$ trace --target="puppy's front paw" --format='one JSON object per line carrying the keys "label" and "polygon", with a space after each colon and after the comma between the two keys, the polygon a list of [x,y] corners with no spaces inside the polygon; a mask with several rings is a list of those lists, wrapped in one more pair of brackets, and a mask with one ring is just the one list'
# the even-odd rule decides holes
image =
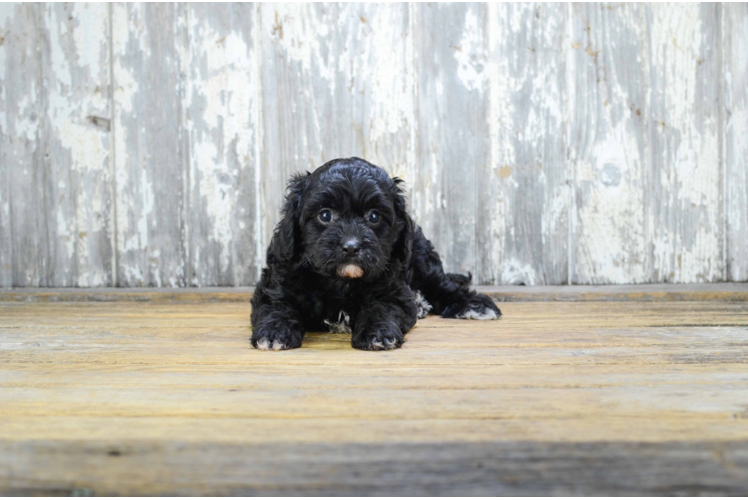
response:
{"label": "puppy's front paw", "polygon": [[445,309],[443,313],[443,317],[450,318],[484,320],[494,320],[499,318],[502,313],[491,298],[482,294],[476,294],[468,299],[465,303],[459,304],[454,304]]}
{"label": "puppy's front paw", "polygon": [[352,338],[352,346],[357,349],[375,351],[395,349],[401,347],[404,342],[402,334],[398,328],[394,327],[389,328],[385,327],[379,327],[373,331],[369,331],[364,334],[356,335]]}
{"label": "puppy's front paw", "polygon": [[271,325],[264,325],[257,328],[252,334],[251,343],[253,347],[262,350],[272,350],[277,351],[291,349],[301,347],[303,335],[303,333],[295,330],[287,325],[277,324]]}

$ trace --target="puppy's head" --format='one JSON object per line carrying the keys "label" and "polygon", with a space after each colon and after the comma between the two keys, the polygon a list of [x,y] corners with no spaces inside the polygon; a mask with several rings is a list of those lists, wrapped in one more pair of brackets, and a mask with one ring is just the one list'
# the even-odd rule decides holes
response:
{"label": "puppy's head", "polygon": [[382,275],[397,261],[407,261],[410,257],[412,230],[412,224],[406,212],[406,204],[397,179],[392,179],[384,170],[358,158],[331,161],[310,174],[296,176],[290,182],[282,219],[277,228],[271,249],[275,260],[308,262],[321,275],[349,280],[356,279],[370,280]]}

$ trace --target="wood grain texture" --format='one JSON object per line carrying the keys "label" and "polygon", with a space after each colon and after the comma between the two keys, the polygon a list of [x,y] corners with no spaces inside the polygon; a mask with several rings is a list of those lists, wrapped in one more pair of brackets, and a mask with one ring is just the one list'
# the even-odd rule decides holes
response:
{"label": "wood grain texture", "polygon": [[42,51],[45,99],[45,168],[48,172],[44,206],[49,234],[47,250],[49,257],[47,285],[92,287],[112,284],[112,227],[110,182],[110,85],[107,6],[102,4],[50,4],[43,7],[44,33]]}
{"label": "wood grain texture", "polygon": [[3,133],[0,139],[1,168],[3,181],[0,191],[2,198],[2,251],[0,274],[4,283],[16,286],[46,286],[51,272],[47,253],[48,243],[46,200],[47,173],[45,169],[45,148],[44,137],[45,107],[40,40],[43,29],[43,6],[29,4],[4,4],[2,8],[2,32],[3,42],[0,48],[2,113],[0,123]]}
{"label": "wood grain texture", "polygon": [[417,29],[415,47],[418,82],[417,114],[418,118],[418,174],[414,182],[413,206],[415,219],[434,244],[447,271],[466,273],[476,269],[476,238],[479,208],[480,173],[486,171],[490,156],[488,121],[488,56],[486,44],[486,4],[417,4],[415,22]]}
{"label": "wood grain texture", "polygon": [[366,493],[585,494],[745,494],[748,490],[748,427],[744,424],[748,405],[748,308],[745,302],[617,303],[531,303],[502,305],[505,317],[495,322],[448,320],[431,317],[418,322],[401,350],[379,353],[354,351],[346,334],[309,333],[301,349],[277,353],[249,348],[249,305],[203,302],[199,304],[127,303],[21,304],[0,302],[0,492],[7,494],[320,494]]}
{"label": "wood grain texture", "polygon": [[185,286],[187,259],[185,236],[186,187],[185,142],[180,92],[182,67],[180,63],[181,41],[178,30],[182,8],[176,4],[114,4],[112,8],[113,91],[114,95],[113,132],[115,149],[117,253],[117,286]]}
{"label": "wood grain texture", "polygon": [[734,281],[748,281],[748,4],[722,4],[722,38],[724,89],[724,153],[726,186],[726,225],[727,279]]}
{"label": "wood grain texture", "polygon": [[111,246],[108,131],[109,125],[107,19],[106,6],[90,5],[40,5],[33,6],[5,6],[2,21],[4,27],[2,37],[3,108],[0,129],[3,140],[1,169],[4,178],[0,204],[0,237],[3,255],[0,259],[0,281],[7,285],[24,286],[100,286],[111,284]]}
{"label": "wood grain texture", "polygon": [[570,129],[569,150],[574,189],[571,283],[638,283],[650,281],[652,276],[649,229],[651,222],[647,212],[648,203],[658,203],[648,197],[650,163],[649,155],[649,110],[648,31],[646,27],[647,6],[643,4],[604,5],[594,4],[575,4],[571,6],[571,41],[564,47],[568,56]]}
{"label": "wood grain texture", "polygon": [[567,170],[566,149],[567,138],[565,52],[568,23],[567,6],[562,4],[504,4],[492,6],[489,24],[491,83],[490,103],[491,153],[490,168],[479,171],[479,192],[484,194],[478,206],[479,220],[475,233],[481,236],[476,244],[483,256],[484,269],[478,276],[493,276],[496,283],[535,285],[568,283],[570,177]]}
{"label": "wood grain texture", "polygon": [[[21,38],[22,29],[28,30],[33,28],[14,20],[16,14],[25,7],[2,3],[0,7],[0,36],[4,40],[0,47],[0,282],[6,287],[14,285],[14,260],[13,251],[14,245],[11,204],[13,172],[18,170],[18,166],[21,161],[15,156],[25,152],[21,142],[30,143],[33,139],[19,137],[14,117],[21,111],[17,108],[18,101],[12,97],[20,90],[14,79],[25,76],[21,72],[8,70],[18,65],[24,56]],[[11,36],[10,26],[13,26],[20,43],[9,50],[6,42]],[[11,82],[16,83],[9,92],[7,89]]]}
{"label": "wood grain texture", "polygon": [[720,75],[718,25],[718,4],[661,5],[649,5],[647,18],[650,37],[649,75],[651,90],[649,117],[650,155],[652,164],[649,173],[649,216],[651,221],[652,281],[680,282],[721,280],[724,276],[723,225],[724,210],[718,134],[720,116],[719,103]]}
{"label": "wood grain texture", "polygon": [[260,166],[256,154],[259,133],[257,120],[259,101],[251,89],[258,85],[256,71],[258,53],[254,45],[256,7],[246,4],[228,4],[218,5],[190,4],[185,6],[186,39],[180,63],[184,72],[183,95],[183,111],[188,144],[188,204],[185,238],[188,242],[187,284],[203,286],[250,284],[258,279],[257,269],[263,256],[255,242],[260,233],[256,213],[260,194],[257,189]]}
{"label": "wood grain texture", "polygon": [[473,272],[477,284],[697,283],[748,280],[748,210],[744,28],[748,14],[744,5],[482,4],[261,4],[177,5],[127,4],[5,5],[0,19],[0,286],[250,286],[257,280],[289,177],[338,157],[362,156],[405,180],[413,216],[433,240],[449,271]]}
{"label": "wood grain texture", "polygon": [[[113,496],[117,495],[288,496],[410,496],[469,495],[482,496],[663,495],[684,496],[707,495],[745,495],[746,442],[701,441],[694,443],[649,444],[612,442],[570,446],[564,443],[504,442],[468,444],[455,448],[454,443],[429,443],[414,445],[354,445],[332,448],[323,444],[247,446],[229,444],[126,442],[107,441],[91,443],[85,450],[72,442],[2,443],[2,456],[16,458],[8,468],[15,474],[3,489],[9,493],[31,495]],[[65,457],[69,460],[44,460],[45,456]],[[34,468],[40,459],[48,468]],[[684,469],[692,475],[687,480],[683,476]]]}

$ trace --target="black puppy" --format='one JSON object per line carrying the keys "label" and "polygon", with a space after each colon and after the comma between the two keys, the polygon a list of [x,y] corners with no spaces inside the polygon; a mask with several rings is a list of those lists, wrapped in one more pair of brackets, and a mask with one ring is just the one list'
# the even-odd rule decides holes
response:
{"label": "black puppy", "polygon": [[439,256],[408,214],[399,179],[393,179],[382,169],[359,158],[332,160],[311,173],[294,176],[290,181],[281,220],[277,226],[267,252],[267,264],[251,301],[252,345],[258,349],[281,350],[301,347],[305,331],[327,331],[351,333],[353,348],[369,350],[393,349],[402,346],[405,333],[430,312],[449,318],[480,319],[496,319],[502,314],[491,299],[468,288],[471,277],[444,273]]}

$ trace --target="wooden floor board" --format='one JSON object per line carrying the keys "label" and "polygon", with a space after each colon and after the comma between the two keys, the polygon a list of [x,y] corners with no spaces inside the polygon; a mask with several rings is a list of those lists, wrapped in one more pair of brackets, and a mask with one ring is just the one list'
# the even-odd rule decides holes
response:
{"label": "wooden floor board", "polygon": [[504,302],[502,320],[486,322],[425,318],[408,334],[403,349],[379,353],[354,351],[346,335],[309,332],[300,350],[267,353],[249,348],[249,304],[230,300],[199,300],[199,291],[189,300],[99,301],[17,300],[0,302],[0,494],[417,494],[748,494],[748,304],[738,300],[599,301]]}

